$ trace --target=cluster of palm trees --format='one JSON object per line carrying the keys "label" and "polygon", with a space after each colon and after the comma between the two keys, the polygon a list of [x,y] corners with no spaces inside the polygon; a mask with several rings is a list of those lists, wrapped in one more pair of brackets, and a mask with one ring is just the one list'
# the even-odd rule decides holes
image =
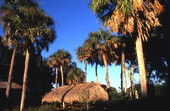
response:
{"label": "cluster of palm trees", "polygon": [[61,77],[61,81],[62,79],[61,86],[64,86],[64,77],[63,70],[63,66],[69,65],[70,62],[71,64],[71,58],[72,58],[70,53],[67,51],[62,50],[64,49],[59,49],[58,51],[54,53],[49,57],[47,59],[47,64],[51,67],[55,67],[56,76],[55,80],[55,84],[57,87],[58,83],[58,70],[60,67]]}
{"label": "cluster of palm trees", "polygon": [[[98,65],[103,66],[104,66],[106,71],[105,75],[106,84],[107,88],[111,88],[110,87],[109,75],[108,66],[112,64],[118,65],[121,64],[121,89],[126,92],[127,87],[126,80],[127,69],[128,69],[124,63],[128,61],[130,69],[131,69],[129,75],[130,78],[133,78],[134,70],[134,66],[136,61],[134,51],[134,44],[131,39],[123,36],[120,36],[112,35],[109,31],[101,29],[97,32],[91,32],[88,37],[85,41],[84,44],[77,49],[77,58],[79,62],[83,62],[84,60],[85,66],[85,71],[87,68],[87,64],[95,65],[96,82],[98,82],[98,74],[97,69]],[[133,79],[131,82],[131,86],[133,86]],[[126,54],[126,58],[125,56]]]}
{"label": "cluster of palm trees", "polygon": [[[91,0],[89,6],[92,11],[97,15],[102,22],[104,26],[106,26],[111,30],[109,31],[113,32],[125,35],[124,36],[133,38],[132,41],[135,45],[136,51],[137,61],[139,69],[141,86],[142,97],[145,98],[147,97],[147,77],[146,79],[147,74],[143,48],[143,41],[148,41],[149,37],[151,37],[153,32],[155,32],[156,28],[160,26],[161,26],[158,16],[163,12],[163,7],[158,0],[149,1],[149,0],[143,1],[145,0]],[[107,45],[107,40],[103,41],[105,42],[101,41],[97,46],[106,69],[106,83],[109,88],[110,84],[108,80],[108,70],[107,66],[109,62],[107,61],[111,60],[115,60],[114,59],[110,59],[110,54],[106,54],[108,50],[111,54],[112,53],[111,57],[117,58],[116,55],[114,57],[113,55],[115,51],[113,51],[107,48],[110,42],[109,41]],[[77,49],[82,53],[78,53],[77,52],[79,61],[82,61],[82,57],[84,61],[85,61],[89,59],[89,55],[92,55],[92,49],[88,49],[89,53],[85,50],[87,50],[87,48],[84,46]],[[121,62],[122,68],[122,76],[125,71],[125,66],[123,62],[125,57],[124,56],[124,48],[128,45],[123,43],[119,45],[123,46],[122,47],[122,56],[121,54],[122,60],[121,59],[122,63]],[[85,53],[81,50],[84,49],[86,54],[86,56],[82,56],[83,53]],[[111,47],[116,48],[114,45]],[[118,59],[121,56],[119,55]],[[93,56],[93,60],[95,59]]]}
{"label": "cluster of palm trees", "polygon": [[55,39],[55,32],[53,29],[53,21],[51,17],[45,14],[45,13],[38,5],[38,3],[34,2],[31,0],[4,0],[0,7],[1,9],[1,17],[2,26],[4,29],[4,35],[3,40],[4,38],[4,43],[8,45],[11,50],[13,50],[13,54],[12,56],[9,74],[8,79],[8,83],[6,93],[7,98],[9,98],[11,83],[13,68],[16,51],[24,54],[25,56],[25,67],[23,77],[23,84],[21,102],[20,107],[20,111],[23,111],[25,98],[26,94],[27,84],[27,75],[28,71],[29,61],[31,54],[31,50],[35,50],[36,53],[40,53],[44,48],[48,49],[48,45],[54,41]]}
{"label": "cluster of palm trees", "polygon": [[[65,49],[59,49],[58,51],[54,53],[46,59],[47,64],[52,68],[56,68],[54,69],[55,71],[55,84],[57,88],[59,81],[57,80],[61,80],[61,86],[64,86],[66,83],[70,85],[73,84],[81,83],[85,81],[86,79],[85,74],[82,70],[77,67],[76,63],[71,61],[72,57],[70,53],[69,52],[64,50]],[[61,79],[57,77],[59,77],[58,71],[61,75]],[[65,69],[65,73],[64,74],[63,69]]]}

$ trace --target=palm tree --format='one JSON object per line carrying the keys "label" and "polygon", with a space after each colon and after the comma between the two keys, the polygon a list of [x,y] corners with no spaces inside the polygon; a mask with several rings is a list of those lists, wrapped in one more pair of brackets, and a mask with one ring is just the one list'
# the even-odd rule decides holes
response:
{"label": "palm tree", "polygon": [[54,53],[53,55],[52,55],[46,59],[46,61],[49,67],[53,68],[54,67],[55,68],[55,72],[56,76],[55,77],[55,84],[57,88],[58,82],[58,75],[59,63],[57,59],[58,59],[55,55]]}
{"label": "palm tree", "polygon": [[103,44],[99,44],[98,46],[100,54],[102,55],[102,57],[104,64],[106,72],[106,79],[105,77],[107,88],[110,88],[109,73],[108,71],[108,67],[109,63],[108,65],[109,59],[107,54],[107,50]]}
{"label": "palm tree", "polygon": [[96,78],[96,82],[98,82],[98,73],[97,69],[98,65],[103,65],[102,62],[102,58],[100,54],[99,55],[99,51],[97,47],[98,42],[99,44],[100,38],[97,37],[97,33],[95,32],[91,32],[90,34],[89,32],[88,39],[86,39],[83,45],[84,49],[85,48],[88,59],[88,63],[92,65],[92,66],[95,65],[95,72]]}
{"label": "palm tree", "polygon": [[9,100],[11,85],[12,77],[13,69],[15,62],[15,57],[17,48],[16,43],[16,39],[15,41],[13,40],[14,41],[8,40],[6,40],[6,38],[7,34],[3,39],[3,45],[4,43],[7,47],[8,45],[10,49],[12,46],[13,50],[12,56],[11,60],[10,67],[9,71],[7,85],[6,92],[6,96]]}
{"label": "palm tree", "polygon": [[[112,36],[107,40],[106,39],[105,44],[110,47],[111,61],[116,65],[114,66],[119,65],[121,65],[121,90],[125,92],[126,92],[127,86],[126,77],[127,71],[128,73],[128,69],[125,64],[126,63],[132,63],[132,58],[134,61],[135,57],[133,47],[134,47],[133,42],[134,41],[130,39],[132,38],[128,38],[123,36]],[[130,65],[134,66],[132,64]]]}
{"label": "palm tree", "polygon": [[[27,86],[26,85],[27,81],[27,77],[29,62],[31,48],[32,50],[34,46],[37,52],[40,52],[42,49],[47,48],[48,50],[48,45],[54,41],[55,37],[54,35],[55,35],[52,27],[53,23],[51,18],[45,14],[43,10],[38,7],[38,4],[29,0],[21,1],[23,0],[17,0],[15,1],[11,0],[7,7],[4,8],[11,10],[12,14],[15,17],[8,16],[8,11],[3,15],[9,17],[6,19],[10,21],[3,24],[5,28],[6,27],[11,23],[12,23],[13,27],[15,27],[13,30],[18,38],[21,45],[24,49],[25,59],[25,66],[23,80],[23,84],[22,95],[21,100],[20,111],[22,111],[24,107],[24,103],[25,99]],[[10,37],[12,41],[13,38],[14,37]]]}
{"label": "palm tree", "polygon": [[[100,30],[97,32],[92,32],[89,34],[89,38],[85,41],[84,45],[88,46],[86,48],[86,49],[89,53],[88,52],[88,57],[90,57],[96,64],[96,68],[97,66],[99,61],[101,61],[101,57],[104,64],[106,71],[106,75],[105,77],[107,88],[110,88],[110,83],[109,79],[108,66],[110,62],[109,59],[109,47],[108,47],[104,44],[105,40],[106,40],[110,37],[110,33],[108,31]],[[96,75],[96,79],[98,78],[97,76],[97,72]],[[97,68],[96,69],[97,71]]]}
{"label": "palm tree", "polygon": [[87,68],[88,60],[87,53],[85,49],[85,47],[81,46],[79,47],[78,48],[76,51],[77,58],[79,62],[85,61],[84,62],[84,70],[87,76]]}
{"label": "palm tree", "polygon": [[121,33],[125,35],[136,37],[136,49],[138,61],[140,76],[141,81],[141,85],[142,97],[145,98],[147,97],[147,90],[146,71],[142,44],[142,40],[146,42],[149,36],[150,36],[149,32],[160,25],[160,23],[157,16],[162,12],[163,8],[161,4],[160,4],[158,0],[154,0],[154,2],[149,1],[137,0],[99,0],[92,0],[89,6],[98,16],[104,23],[104,25],[107,25],[112,32]]}
{"label": "palm tree", "polygon": [[[1,18],[0,16],[1,20],[1,21],[3,25],[5,35],[3,43],[4,41],[6,45],[7,44],[10,48],[13,48],[13,51],[11,61],[10,68],[8,76],[8,79],[6,91],[6,96],[8,99],[10,95],[11,83],[12,79],[13,67],[15,63],[14,64],[15,60],[15,56],[17,47],[17,43],[18,41],[16,36],[14,32],[14,30],[16,30],[14,26],[15,23],[12,21],[17,18],[14,17],[16,16],[14,12],[13,14],[13,11],[17,11],[13,8],[11,10],[8,6],[8,4],[12,5],[14,8],[14,4],[10,3],[13,1],[8,0],[10,1],[6,1],[2,4],[4,5],[1,5],[0,9],[2,13]],[[12,40],[9,38],[13,38]],[[9,18],[10,15],[10,20]]]}
{"label": "palm tree", "polygon": [[48,57],[52,60],[54,61],[52,61],[55,65],[56,63],[58,67],[59,65],[61,74],[61,78],[62,82],[61,80],[61,86],[64,86],[64,78],[63,67],[67,65],[68,66],[70,62],[71,64],[71,58],[72,58],[70,53],[69,52],[64,50],[65,49],[59,49],[58,51],[53,54],[51,55],[53,56]]}
{"label": "palm tree", "polygon": [[127,70],[126,65],[125,67],[126,57],[126,53],[129,53],[125,50],[126,48],[126,37],[116,36],[112,36],[107,40],[105,41],[105,45],[109,47],[111,58],[110,56],[111,62],[112,62],[116,65],[114,66],[119,65],[121,65],[121,90],[125,92],[126,92],[127,86],[126,78]]}

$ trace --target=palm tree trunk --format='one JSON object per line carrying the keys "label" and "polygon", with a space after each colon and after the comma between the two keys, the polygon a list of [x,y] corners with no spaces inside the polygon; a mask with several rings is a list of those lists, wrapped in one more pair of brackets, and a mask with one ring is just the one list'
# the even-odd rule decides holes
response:
{"label": "palm tree trunk", "polygon": [[132,63],[131,62],[130,69],[129,77],[131,90],[130,89],[131,94],[131,98],[134,98],[134,83],[133,85],[134,77],[134,64]]}
{"label": "palm tree trunk", "polygon": [[121,90],[125,92],[126,92],[127,88],[126,76],[126,72],[125,59],[125,52],[124,47],[125,49],[125,43],[122,44],[122,48],[121,61]]}
{"label": "palm tree trunk", "polygon": [[110,88],[110,84],[108,70],[108,66],[107,59],[105,54],[102,54],[103,60],[105,66],[106,74],[105,81],[106,79],[106,84],[107,88]]}
{"label": "palm tree trunk", "polygon": [[125,66],[124,69],[124,73],[123,77],[124,85],[124,91],[126,94],[127,90],[127,83],[126,74],[127,70]]}
{"label": "palm tree trunk", "polygon": [[11,86],[12,76],[14,64],[15,60],[16,48],[16,46],[13,50],[11,61],[10,68],[9,72],[7,85],[6,92],[6,97],[9,98],[10,94]]}
{"label": "palm tree trunk", "polygon": [[141,86],[142,98],[146,99],[147,97],[147,86],[146,71],[145,64],[143,51],[142,40],[140,37],[137,37],[136,44],[137,57],[139,70],[140,76]]}
{"label": "palm tree trunk", "polygon": [[57,89],[58,79],[58,67],[56,67],[56,74],[55,81],[56,87]]}
{"label": "palm tree trunk", "polygon": [[63,67],[64,66],[60,65],[61,74],[61,78],[62,82],[61,83],[63,87],[64,85],[64,76],[63,71]]}
{"label": "palm tree trunk", "polygon": [[121,73],[120,77],[121,81],[121,91],[123,91],[123,72],[122,74],[123,70],[122,72],[123,69],[121,65]]}
{"label": "palm tree trunk", "polygon": [[125,81],[124,82],[125,75],[125,59],[124,46],[123,47],[124,43],[122,46],[121,62],[121,90],[124,91],[125,89],[124,90],[125,84],[124,85]]}
{"label": "palm tree trunk", "polygon": [[28,68],[29,64],[30,54],[27,48],[26,52],[25,65],[24,73],[23,78],[23,82],[22,93],[21,97],[22,95],[21,100],[20,107],[20,111],[23,111],[26,94],[27,84],[27,78]]}
{"label": "palm tree trunk", "polygon": [[96,76],[96,82],[98,82],[98,74],[97,69],[98,63],[96,62],[95,70]]}
{"label": "palm tree trunk", "polygon": [[86,59],[84,62],[85,67],[84,71],[85,69],[86,76],[87,74],[87,65],[88,63]]}

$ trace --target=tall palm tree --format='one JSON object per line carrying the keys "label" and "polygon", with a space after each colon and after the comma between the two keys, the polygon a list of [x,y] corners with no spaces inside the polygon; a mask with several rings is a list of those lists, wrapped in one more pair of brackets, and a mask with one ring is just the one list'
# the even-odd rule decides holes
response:
{"label": "tall palm tree", "polygon": [[55,55],[54,53],[53,55],[52,55],[46,59],[46,61],[49,66],[49,67],[53,68],[54,66],[55,70],[55,75],[56,73],[55,80],[55,84],[57,88],[58,82],[58,75],[59,63],[58,59]]}
{"label": "tall palm tree", "polygon": [[59,49],[58,51],[53,54],[51,55],[53,56],[48,57],[52,60],[54,61],[52,61],[55,65],[56,63],[58,67],[59,65],[61,74],[61,78],[62,82],[61,80],[61,86],[64,86],[64,78],[63,67],[67,65],[68,66],[70,62],[71,64],[71,58],[72,58],[71,54],[67,51],[66,51],[63,49]]}
{"label": "tall palm tree", "polygon": [[[16,14],[12,11],[17,11],[13,8],[9,8],[8,5],[9,4],[13,6],[14,8],[14,5],[11,0],[6,1],[8,0],[5,1],[1,4],[0,9],[2,13],[1,17],[0,18],[3,25],[1,26],[3,26],[5,35],[4,40],[5,44],[6,44],[11,48],[13,48],[13,52],[12,54],[10,68],[8,76],[8,79],[6,91],[6,96],[8,99],[10,95],[11,83],[12,79],[13,67],[15,63],[14,64],[15,60],[15,57],[18,41],[16,36],[14,32],[14,30],[16,30],[14,26],[15,22],[14,24],[14,19],[17,19],[14,17],[18,14],[14,15]],[[13,38],[12,40],[9,38]],[[10,20],[9,18],[10,15]]]}
{"label": "tall palm tree", "polygon": [[120,75],[121,79],[120,77],[121,81],[120,81],[121,83],[121,90],[125,92],[126,92],[127,86],[127,78],[126,80],[127,69],[125,65],[126,57],[127,56],[125,56],[127,52],[125,51],[126,45],[126,37],[116,36],[111,36],[107,41],[106,39],[105,44],[109,47],[111,59],[111,63],[112,62],[116,65],[114,66],[119,65],[121,65],[121,73]]}
{"label": "tall palm tree", "polygon": [[17,41],[15,40],[10,41],[12,40],[6,40],[6,36],[8,35],[5,35],[4,39],[3,37],[3,43],[11,49],[12,47],[13,51],[11,59],[10,67],[9,71],[7,84],[6,91],[6,96],[9,100],[10,94],[11,86],[13,69],[15,62],[15,58],[17,47]]}
{"label": "tall palm tree", "polygon": [[[21,101],[20,107],[20,111],[22,111],[24,107],[24,103],[26,94],[27,84],[26,86],[27,81],[28,65],[29,67],[30,52],[33,47],[35,47],[36,51],[39,52],[43,49],[45,48],[48,49],[48,45],[54,41],[55,37],[55,35],[52,27],[53,23],[51,18],[47,15],[45,14],[43,10],[39,8],[38,4],[29,0],[21,1],[23,0],[10,0],[9,4],[3,9],[7,9],[14,13],[12,18],[8,15],[8,11],[6,12],[5,10],[3,16],[6,16],[7,18],[7,22],[3,23],[4,27],[6,27],[12,23],[12,26],[16,28],[13,29],[13,31],[19,39],[19,42],[24,49],[25,59],[25,66],[23,80],[23,85]],[[14,37],[10,37],[12,41],[13,38]]]}
{"label": "tall palm tree", "polygon": [[147,0],[148,1],[138,0],[92,0],[89,6],[98,16],[104,23],[104,25],[107,25],[112,32],[121,33],[125,35],[136,37],[136,49],[138,61],[140,76],[141,81],[141,85],[142,97],[145,98],[147,97],[147,90],[146,71],[142,44],[142,40],[146,42],[149,36],[150,36],[149,32],[160,25],[160,23],[157,16],[162,12],[163,8],[161,4],[160,4],[158,0],[154,0],[154,2]]}
{"label": "tall palm tree", "polygon": [[84,60],[84,70],[87,76],[87,70],[88,58],[86,50],[87,51],[85,48],[86,47],[81,46],[79,47],[78,48],[76,51],[77,58],[79,62],[83,62]]}
{"label": "tall palm tree", "polygon": [[95,65],[95,72],[96,78],[96,82],[98,82],[98,73],[97,69],[98,65],[103,65],[102,62],[102,58],[100,54],[99,55],[99,51],[97,47],[98,42],[99,44],[100,38],[97,37],[97,33],[96,32],[92,32],[90,33],[89,33],[88,37],[85,41],[83,45],[84,49],[85,48],[88,59],[88,63],[92,65],[92,66]]}
{"label": "tall palm tree", "polygon": [[131,48],[128,50],[126,49],[129,48],[129,46],[127,46],[133,43],[130,43],[128,45],[129,40],[129,38],[122,36],[124,37],[115,37],[113,38],[114,40],[112,44],[114,45],[110,46],[111,48],[112,46],[112,52],[113,52],[115,53],[111,55],[114,57],[113,61],[116,65],[119,64],[121,65],[121,76],[120,74],[121,78],[121,90],[125,92],[126,92],[127,86],[127,80],[126,78],[128,69],[127,68],[125,64],[127,60],[128,60],[127,55],[131,55],[131,51],[128,51],[133,48],[134,47],[130,47]]}
{"label": "tall palm tree", "polygon": [[[93,61],[94,59],[96,63],[97,62],[96,66],[97,64],[98,66],[98,62],[101,61],[100,59],[102,58],[102,61],[103,61],[106,71],[105,79],[106,81],[107,88],[110,88],[110,83],[109,79],[108,66],[110,62],[109,59],[109,47],[108,47],[104,44],[105,40],[107,40],[110,36],[110,32],[108,31],[100,30],[97,32],[92,32],[89,34],[89,38],[85,41],[84,45],[88,46],[86,48],[86,49],[89,53],[88,52],[88,57],[90,57]],[[97,78],[97,72],[96,74],[96,80]]]}

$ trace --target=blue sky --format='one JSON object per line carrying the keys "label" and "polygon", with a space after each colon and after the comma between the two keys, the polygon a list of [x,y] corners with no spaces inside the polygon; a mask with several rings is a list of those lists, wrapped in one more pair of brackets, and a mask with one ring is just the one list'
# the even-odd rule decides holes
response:
{"label": "blue sky", "polygon": [[[53,18],[55,23],[55,29],[57,37],[54,43],[50,45],[48,53],[44,50],[41,54],[45,57],[47,57],[51,55],[59,49],[63,49],[68,51],[71,53],[72,57],[72,61],[77,62],[78,67],[82,69],[84,72],[84,65],[83,63],[79,63],[76,58],[76,49],[83,44],[83,43],[87,38],[89,33],[93,31],[97,31],[101,26],[98,19],[88,7],[88,0],[36,0],[38,1],[41,8],[45,10],[45,12]],[[112,65],[112,66],[109,67],[109,77],[111,86],[115,87],[115,88],[119,89],[120,85],[120,68],[121,67],[117,66],[116,67]],[[95,72],[94,67],[91,67],[91,65],[88,65],[87,72],[87,80],[88,82],[93,81],[95,81]],[[98,70],[99,82],[103,84],[105,84],[105,68],[103,67],[104,68],[99,67]],[[0,27],[0,35],[2,35],[2,30]]]}
{"label": "blue sky", "polygon": [[[76,49],[83,44],[84,40],[87,39],[89,33],[93,31],[97,31],[101,26],[98,19],[88,7],[88,1],[86,0],[38,0],[41,7],[41,8],[45,10],[48,15],[52,16],[55,22],[55,29],[57,33],[57,38],[54,43],[50,45],[49,52],[43,51],[42,54],[45,57],[47,57],[59,49],[64,49],[70,52],[73,57],[73,61],[77,62],[78,67],[84,70],[84,64],[77,61],[76,54]],[[111,86],[118,88],[120,85],[120,67],[116,67],[112,66],[110,67],[109,68],[109,72],[110,82]],[[95,68],[90,66],[92,65],[88,65],[87,72],[87,81],[95,81]],[[98,67],[99,78],[99,82],[103,84],[105,84],[105,68]]]}

